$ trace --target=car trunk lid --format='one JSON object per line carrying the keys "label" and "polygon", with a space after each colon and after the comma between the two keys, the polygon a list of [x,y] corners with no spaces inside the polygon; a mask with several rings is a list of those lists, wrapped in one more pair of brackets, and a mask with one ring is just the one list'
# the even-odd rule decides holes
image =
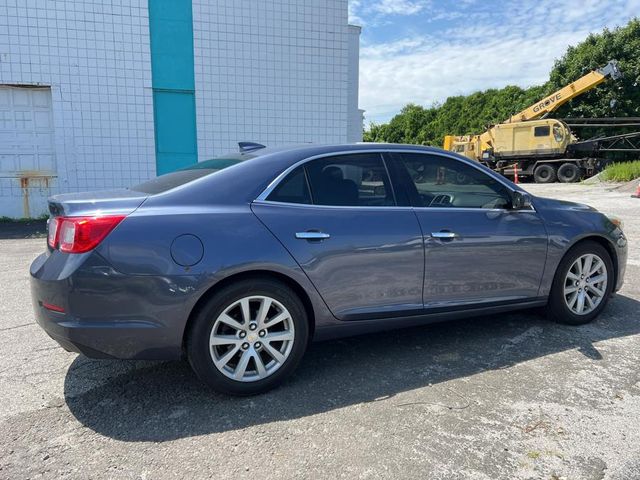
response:
{"label": "car trunk lid", "polygon": [[52,217],[63,216],[73,217],[80,216],[128,215],[137,209],[145,200],[149,195],[145,193],[133,191],[128,189],[117,189],[108,191],[73,193],[57,195],[49,198],[49,211]]}

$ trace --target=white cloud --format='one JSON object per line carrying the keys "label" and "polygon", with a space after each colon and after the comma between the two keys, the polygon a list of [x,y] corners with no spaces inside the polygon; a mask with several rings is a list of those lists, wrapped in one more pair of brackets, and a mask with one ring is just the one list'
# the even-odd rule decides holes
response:
{"label": "white cloud", "polygon": [[425,41],[414,52],[399,55],[385,53],[394,50],[394,46],[369,47],[361,59],[360,107],[366,109],[366,119],[385,120],[399,111],[402,106],[409,102],[428,105],[454,95],[467,94],[477,90],[514,84],[525,86],[541,83],[546,79],[554,60],[565,47],[585,37],[587,31],[569,33],[562,33],[551,38],[547,37],[523,42],[519,38],[504,39],[473,44],[469,43],[450,44]]}
{"label": "white cloud", "polygon": [[[507,12],[499,18],[503,23],[497,24],[498,19],[489,12],[478,11],[471,21],[456,23],[436,36],[427,32],[384,43],[369,43],[362,46],[360,65],[360,106],[366,110],[366,118],[377,122],[386,121],[409,102],[427,105],[443,101],[450,96],[464,94],[488,88],[498,88],[512,84],[524,87],[545,82],[554,60],[564,54],[568,46],[584,40],[589,33],[623,24],[640,11],[640,0],[619,0],[608,2],[597,0],[582,0],[578,9],[573,0],[540,0],[531,3],[519,2],[506,8]],[[432,17],[442,12],[429,12]]]}
{"label": "white cloud", "polygon": [[432,0],[348,0],[349,23],[363,25],[377,25],[383,23],[388,23],[387,17],[400,16],[409,16],[417,14],[425,10],[432,4]]}
{"label": "white cloud", "polygon": [[348,22],[351,24],[356,24],[361,26],[365,26],[365,21],[359,15],[359,10],[361,6],[361,0],[349,0],[348,5]]}
{"label": "white cloud", "polygon": [[381,0],[371,6],[372,10],[386,15],[413,15],[423,10],[428,4],[426,1],[407,0]]}

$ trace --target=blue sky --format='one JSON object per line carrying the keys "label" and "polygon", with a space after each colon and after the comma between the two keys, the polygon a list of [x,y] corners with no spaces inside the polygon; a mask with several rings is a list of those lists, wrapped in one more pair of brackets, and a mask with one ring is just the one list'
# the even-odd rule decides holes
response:
{"label": "blue sky", "polygon": [[467,94],[477,90],[508,85],[528,86],[544,82],[556,58],[562,56],[568,46],[577,44],[591,32],[626,24],[634,16],[640,16],[640,0],[362,0],[349,0],[349,22],[362,26],[360,66],[360,107],[365,109],[365,122],[383,122],[388,120],[410,101],[427,106],[453,95]]}

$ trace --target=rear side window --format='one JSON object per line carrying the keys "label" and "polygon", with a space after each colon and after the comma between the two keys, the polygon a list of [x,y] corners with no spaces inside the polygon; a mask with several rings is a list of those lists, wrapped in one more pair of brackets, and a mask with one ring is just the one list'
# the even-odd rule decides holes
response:
{"label": "rear side window", "polygon": [[389,178],[380,154],[376,153],[366,153],[329,157],[311,161],[305,166],[311,189],[313,203],[319,205],[344,206],[394,206],[395,202]]}
{"label": "rear side window", "polygon": [[288,203],[309,204],[311,203],[311,199],[309,189],[303,168],[299,167],[288,175],[282,182],[280,182],[267,199],[271,201]]}

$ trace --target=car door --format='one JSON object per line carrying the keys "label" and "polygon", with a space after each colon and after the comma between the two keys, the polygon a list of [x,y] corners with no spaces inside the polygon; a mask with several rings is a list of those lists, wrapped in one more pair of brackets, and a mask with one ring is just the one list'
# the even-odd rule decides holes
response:
{"label": "car door", "polygon": [[511,192],[502,182],[480,168],[453,157],[436,154],[412,153],[398,153],[391,156],[421,225],[425,247],[425,273],[423,298],[426,309],[432,308],[518,301],[537,297],[545,264],[548,240],[544,224],[534,209],[516,210],[511,208]]}
{"label": "car door", "polygon": [[414,313],[422,310],[422,289],[424,261],[423,239],[418,221],[411,208],[397,206],[387,170],[380,153],[360,153],[313,159],[293,170],[271,191],[252,204],[253,211],[291,254],[313,283],[334,315],[341,320],[369,319]]}

